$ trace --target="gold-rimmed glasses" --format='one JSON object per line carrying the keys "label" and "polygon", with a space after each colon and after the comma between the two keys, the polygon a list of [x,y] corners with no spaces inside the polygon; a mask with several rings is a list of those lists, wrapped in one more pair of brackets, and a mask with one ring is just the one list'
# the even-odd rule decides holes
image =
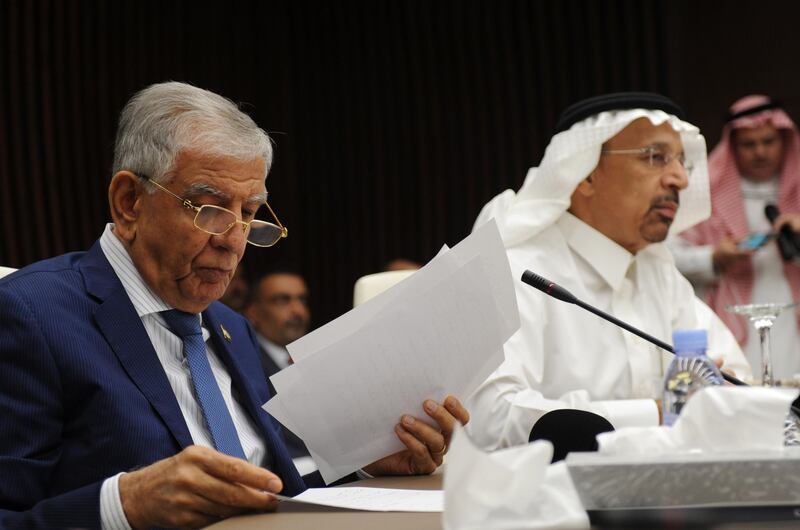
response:
{"label": "gold-rimmed glasses", "polygon": [[648,146],[635,149],[603,149],[600,154],[607,155],[626,155],[637,156],[647,161],[650,166],[654,168],[663,168],[669,165],[673,160],[677,160],[679,164],[683,167],[687,174],[691,174],[694,166],[691,162],[686,160],[684,153],[675,155],[658,146]]}
{"label": "gold-rimmed glasses", "polygon": [[256,219],[245,221],[241,220],[234,212],[219,206],[210,204],[198,206],[194,205],[190,200],[183,198],[156,182],[146,175],[138,174],[139,177],[179,200],[186,209],[196,212],[194,219],[194,226],[200,230],[212,235],[222,235],[228,232],[235,225],[240,225],[248,243],[261,247],[270,247],[277,243],[280,239],[288,237],[288,229],[283,226],[265,199],[264,204],[274,219],[276,224]]}

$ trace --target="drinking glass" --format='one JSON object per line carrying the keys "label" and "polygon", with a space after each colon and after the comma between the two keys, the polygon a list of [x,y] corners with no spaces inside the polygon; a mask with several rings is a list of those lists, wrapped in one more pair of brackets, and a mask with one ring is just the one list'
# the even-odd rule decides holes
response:
{"label": "drinking glass", "polygon": [[[798,303],[760,303],[756,304],[733,305],[726,308],[730,312],[747,316],[759,335],[761,354],[761,386],[773,387],[774,383],[772,364],[771,331],[774,322],[783,310],[794,307]],[[785,445],[790,446],[800,445],[800,419],[794,411],[790,410],[784,423],[784,431]]]}
{"label": "drinking glass", "polygon": [[747,316],[755,328],[759,336],[761,353],[761,381],[763,386],[774,387],[774,382],[772,366],[771,329],[775,321],[782,311],[788,308],[794,307],[797,303],[759,303],[755,304],[732,305],[725,308],[730,312]]}

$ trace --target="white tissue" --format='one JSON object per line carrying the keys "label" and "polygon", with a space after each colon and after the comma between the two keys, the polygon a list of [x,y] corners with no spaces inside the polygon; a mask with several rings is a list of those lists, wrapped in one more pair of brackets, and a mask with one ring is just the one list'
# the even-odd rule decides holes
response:
{"label": "white tissue", "polygon": [[672,427],[625,428],[598,436],[599,452],[608,455],[663,454],[693,452],[706,453],[784,451],[783,425],[791,403],[797,396],[797,390],[757,387],[714,386],[706,388],[693,395]]}
{"label": "white tissue", "polygon": [[459,428],[453,435],[444,474],[444,502],[443,525],[446,530],[468,530],[477,529],[492,530],[568,528],[572,529],[589,528],[588,516],[583,508],[564,463],[549,465],[553,449],[549,442],[541,441],[488,454],[475,447],[465,432]]}

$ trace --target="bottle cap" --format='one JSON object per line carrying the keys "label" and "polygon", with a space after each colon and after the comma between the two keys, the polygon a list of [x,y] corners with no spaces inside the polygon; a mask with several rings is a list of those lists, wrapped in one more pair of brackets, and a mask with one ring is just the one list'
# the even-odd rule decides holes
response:
{"label": "bottle cap", "polygon": [[673,332],[673,347],[676,352],[685,351],[703,351],[707,349],[707,331],[703,329],[694,329],[690,330],[677,330]]}

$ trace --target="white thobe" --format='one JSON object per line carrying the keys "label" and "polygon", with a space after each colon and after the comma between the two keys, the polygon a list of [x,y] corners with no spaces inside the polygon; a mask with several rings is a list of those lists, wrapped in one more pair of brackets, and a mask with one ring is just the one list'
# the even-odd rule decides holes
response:
{"label": "white thobe", "polygon": [[[505,343],[505,361],[466,402],[472,417],[467,427],[473,439],[486,450],[526,443],[535,420],[548,411],[563,408],[589,410],[605,417],[616,427],[657,425],[658,410],[654,399],[660,399],[663,374],[672,357],[648,342],[576,306],[554,299],[519,281],[515,283],[522,328]],[[507,250],[514,279],[529,269],[563,286],[579,298],[669,343],[674,329],[709,328],[709,355],[725,357],[725,365],[741,377],[750,376],[749,366],[731,333],[709,308],[695,297],[691,285],[676,269],[671,255],[662,244],[653,244],[634,255],[567,212],[552,225],[528,240]]]}

